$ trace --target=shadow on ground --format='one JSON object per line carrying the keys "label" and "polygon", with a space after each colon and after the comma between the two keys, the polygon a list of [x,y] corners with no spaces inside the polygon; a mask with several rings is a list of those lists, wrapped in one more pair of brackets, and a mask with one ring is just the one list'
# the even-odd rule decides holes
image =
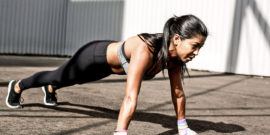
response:
{"label": "shadow on ground", "polygon": [[[224,76],[222,77],[227,76],[231,76],[235,74],[227,73],[214,73],[216,74],[211,74],[195,75],[186,76],[183,78],[196,78],[211,77],[215,77]],[[90,82],[88,83],[113,83],[122,82],[126,82],[126,79],[105,79],[101,80]],[[170,79],[166,76],[164,77],[156,77],[150,80],[143,80],[146,81],[155,81],[166,80]],[[10,82],[4,81],[2,82],[0,82],[0,87],[7,87],[9,83]]]}
{"label": "shadow on ground", "polygon": [[[87,115],[85,116],[45,116],[43,115],[39,116],[17,115],[8,115],[3,117],[16,117],[49,118],[87,118],[91,117],[100,118],[105,118],[112,119],[116,120],[118,116],[119,110],[114,110],[102,107],[82,105],[80,104],[74,104],[67,102],[60,102],[58,107],[52,107],[46,106],[42,104],[27,104],[23,106],[26,107],[38,107],[50,109],[57,111],[63,112],[67,112],[71,113]],[[142,112],[139,111],[134,114],[133,120],[138,121],[149,122],[162,125],[162,126],[171,129],[162,133],[159,133],[159,135],[166,135],[177,134],[176,117],[162,114],[158,113],[154,113]],[[224,133],[231,133],[236,132],[243,131],[246,129],[243,127],[235,124],[231,124],[221,123],[223,122],[216,123],[209,121],[190,119],[188,119],[189,127],[199,133],[201,133],[209,130],[213,130],[217,132]],[[68,134],[75,133],[79,131],[87,130],[93,127],[94,126],[98,126],[100,125],[96,125],[90,124],[92,125],[88,125],[74,129],[69,130],[58,133],[56,134]],[[18,111],[28,111],[35,112],[35,110],[15,110]],[[73,108],[65,108],[65,106],[70,106]],[[78,109],[78,108],[82,108],[83,109]],[[85,110],[85,109],[89,109],[90,110]]]}

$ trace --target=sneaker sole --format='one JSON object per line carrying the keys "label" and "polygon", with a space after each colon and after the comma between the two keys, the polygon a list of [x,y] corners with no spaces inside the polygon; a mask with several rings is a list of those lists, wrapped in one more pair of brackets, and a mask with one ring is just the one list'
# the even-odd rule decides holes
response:
{"label": "sneaker sole", "polygon": [[22,105],[13,106],[8,103],[8,100],[11,89],[11,84],[16,80],[13,80],[9,82],[8,89],[8,94],[6,98],[6,105],[10,108],[20,108],[21,106]]}
{"label": "sneaker sole", "polygon": [[45,87],[43,85],[42,90],[44,93],[44,104],[48,106],[57,106],[57,104],[47,103],[46,100],[46,94]]}

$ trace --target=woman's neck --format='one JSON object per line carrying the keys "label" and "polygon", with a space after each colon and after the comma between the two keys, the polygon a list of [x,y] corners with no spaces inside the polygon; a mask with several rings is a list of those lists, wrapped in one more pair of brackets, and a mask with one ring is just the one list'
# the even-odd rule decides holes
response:
{"label": "woman's neck", "polygon": [[177,58],[177,54],[176,49],[174,45],[173,46],[171,42],[168,49],[168,57],[169,59],[173,58]]}

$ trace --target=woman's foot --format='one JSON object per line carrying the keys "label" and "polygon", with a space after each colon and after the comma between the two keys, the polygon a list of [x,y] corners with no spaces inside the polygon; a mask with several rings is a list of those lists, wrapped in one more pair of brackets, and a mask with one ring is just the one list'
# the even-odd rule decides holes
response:
{"label": "woman's foot", "polygon": [[57,104],[57,100],[55,90],[54,92],[51,86],[52,85],[46,85],[48,86],[44,86],[43,85],[42,90],[44,93],[44,104],[50,106],[56,106]]}
{"label": "woman's foot", "polygon": [[21,96],[21,91],[18,84],[19,81],[13,80],[9,82],[8,89],[8,94],[6,98],[6,105],[11,108],[21,108],[20,102]]}

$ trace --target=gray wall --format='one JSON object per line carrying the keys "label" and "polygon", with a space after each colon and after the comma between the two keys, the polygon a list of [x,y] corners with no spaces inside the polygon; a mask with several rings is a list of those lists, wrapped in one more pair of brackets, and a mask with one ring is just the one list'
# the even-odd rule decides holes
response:
{"label": "gray wall", "polygon": [[111,0],[113,1],[105,0],[99,0],[95,1],[91,0],[89,1],[73,2],[69,2],[68,6],[66,40],[66,54],[71,54],[79,48],[77,47],[83,45],[86,43],[93,40],[121,40],[122,35],[123,13],[124,2],[119,0]]}
{"label": "gray wall", "polygon": [[166,20],[174,15],[194,14],[204,21],[209,30],[210,34],[199,56],[191,62],[188,63],[188,67],[193,69],[204,70],[219,72],[228,72],[251,75],[270,76],[270,15],[269,0],[205,0],[201,1],[197,0],[165,0],[69,0],[0,0],[0,54],[26,54],[49,55],[72,55],[79,47],[92,40],[101,39],[124,40],[139,33],[145,32],[152,33],[161,32]]}
{"label": "gray wall", "polygon": [[119,0],[115,1],[84,1],[84,2],[72,0],[0,0],[0,54],[20,54],[43,55],[71,55],[82,45],[92,40],[101,39],[121,40],[123,10],[124,2]]}

